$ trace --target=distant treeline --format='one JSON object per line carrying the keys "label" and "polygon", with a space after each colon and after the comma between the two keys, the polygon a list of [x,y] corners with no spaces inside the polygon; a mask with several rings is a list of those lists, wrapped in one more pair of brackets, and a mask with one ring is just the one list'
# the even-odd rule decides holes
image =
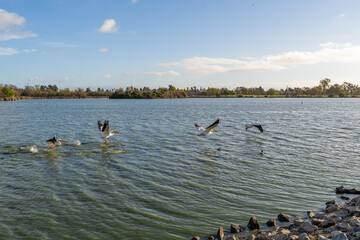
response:
{"label": "distant treeline", "polygon": [[163,88],[153,89],[146,87],[138,89],[133,87],[129,87],[124,90],[121,88],[117,90],[111,95],[110,94],[110,98],[115,99],[142,99],[147,98],[145,99],[167,98],[184,98],[188,97],[186,91],[182,89],[178,89],[171,85],[170,84],[168,88],[161,87]]}
{"label": "distant treeline", "polygon": [[105,90],[100,87],[96,90],[77,88],[75,91],[68,88],[60,89],[55,85],[43,85],[27,86],[22,89],[15,86],[6,84],[4,85],[0,84],[0,100],[14,100],[22,98],[101,98],[124,99],[182,98],[191,97],[360,97],[360,86],[346,82],[342,84],[336,84],[330,85],[331,80],[327,78],[320,80],[319,85],[312,87],[303,87],[287,88],[278,90],[271,88],[265,91],[261,86],[249,88],[243,87],[236,87],[235,89],[221,88],[199,88],[195,86],[184,89],[178,89],[171,85],[166,88],[151,89],[147,87],[141,88],[127,87],[124,91],[123,87],[118,89]]}

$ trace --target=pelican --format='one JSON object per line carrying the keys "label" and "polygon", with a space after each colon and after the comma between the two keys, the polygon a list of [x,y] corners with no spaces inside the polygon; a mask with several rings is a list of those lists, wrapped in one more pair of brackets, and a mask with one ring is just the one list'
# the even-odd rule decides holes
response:
{"label": "pelican", "polygon": [[104,124],[102,124],[101,120],[98,120],[98,127],[99,129],[102,133],[103,138],[104,138],[105,143],[108,143],[107,138],[114,135],[114,133],[119,133],[119,131],[110,131],[109,128],[109,121],[107,120],[104,121]]}
{"label": "pelican", "polygon": [[216,120],[216,121],[206,128],[205,129],[197,124],[196,122],[195,124],[195,128],[199,130],[200,132],[201,133],[196,136],[203,136],[201,135],[207,136],[205,135],[212,134],[214,132],[219,132],[213,129],[214,128],[219,124],[219,119]]}
{"label": "pelican", "polygon": [[258,128],[261,133],[263,133],[264,130],[263,129],[261,125],[262,124],[252,123],[247,123],[249,124],[245,124],[245,127],[246,131],[250,128],[254,127]]}
{"label": "pelican", "polygon": [[57,147],[55,146],[60,146],[61,144],[61,142],[68,142],[68,141],[61,139],[56,139],[56,135],[54,135],[53,138],[49,139],[50,140],[45,141],[45,145],[46,144],[48,145],[50,149],[54,149]]}

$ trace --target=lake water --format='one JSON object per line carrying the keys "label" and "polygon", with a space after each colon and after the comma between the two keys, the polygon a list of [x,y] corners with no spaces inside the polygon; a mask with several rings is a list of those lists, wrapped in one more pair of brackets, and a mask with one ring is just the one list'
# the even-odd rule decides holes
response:
{"label": "lake water", "polygon": [[[93,99],[26,100],[0,103],[0,239],[190,239],[193,235],[208,236],[215,233],[220,225],[229,230],[230,224],[235,223],[245,226],[251,216],[257,216],[261,224],[283,212],[291,215],[304,216],[307,210],[318,210],[324,207],[324,202],[336,198],[334,191],[337,186],[360,187],[360,99],[268,99],[234,98],[230,99],[193,99],[125,100]],[[121,132],[108,139],[109,143],[105,145],[97,126],[97,119],[109,120],[111,129]],[[217,133],[203,137],[196,136],[195,122],[205,127],[220,117]],[[51,150],[44,145],[44,141],[55,135],[70,142]],[[262,122],[265,131],[261,134],[255,127],[246,131],[244,125],[248,122]],[[266,154],[260,155],[262,149]]]}

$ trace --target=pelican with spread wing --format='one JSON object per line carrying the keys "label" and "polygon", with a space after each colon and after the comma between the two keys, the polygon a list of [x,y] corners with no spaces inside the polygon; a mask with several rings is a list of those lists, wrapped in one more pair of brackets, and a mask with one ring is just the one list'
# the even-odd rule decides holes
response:
{"label": "pelican with spread wing", "polygon": [[68,141],[61,139],[56,139],[56,135],[54,135],[53,138],[50,139],[45,141],[45,144],[49,146],[50,149],[55,149],[56,147],[61,145],[61,142],[68,142]]}
{"label": "pelican with spread wing", "polygon": [[216,120],[216,121],[206,128],[204,128],[200,126],[196,123],[195,124],[195,128],[199,130],[200,132],[201,133],[196,136],[204,136],[214,133],[212,132],[217,132],[219,131],[213,129],[219,124],[219,119]]}
{"label": "pelican with spread wing", "polygon": [[114,135],[114,133],[119,133],[119,131],[110,131],[109,128],[109,121],[107,120],[105,120],[103,124],[100,119],[99,121],[98,119],[98,127],[102,134],[102,138],[104,139],[105,143],[108,143],[107,138],[108,138]]}
{"label": "pelican with spread wing", "polygon": [[262,124],[254,123],[247,123],[249,124],[245,124],[245,127],[246,131],[250,128],[256,127],[256,129],[257,127],[262,134],[264,130],[263,129],[261,125]]}

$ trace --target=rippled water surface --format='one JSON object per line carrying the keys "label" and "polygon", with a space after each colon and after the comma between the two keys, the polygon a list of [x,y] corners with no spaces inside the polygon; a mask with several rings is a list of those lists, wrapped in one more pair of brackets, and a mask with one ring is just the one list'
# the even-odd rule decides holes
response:
{"label": "rippled water surface", "polygon": [[[55,100],[24,100],[0,103],[0,239],[190,239],[193,235],[207,236],[214,233],[220,225],[227,229],[231,223],[246,225],[251,216],[257,216],[262,223],[282,212],[294,215],[304,215],[305,210],[317,210],[323,207],[324,202],[335,198],[334,189],[339,186],[358,187],[360,182],[360,99],[237,99],[111,100],[107,99]],[[109,138],[109,144],[104,144],[97,128],[97,119],[110,120],[111,129],[121,132]],[[217,133],[203,137],[196,136],[195,122],[205,127],[220,117]],[[70,142],[52,150],[47,148],[43,142],[55,135]],[[262,123],[265,130],[262,134],[254,128],[245,131],[244,124],[250,121]],[[260,155],[262,149],[266,154]]]}

